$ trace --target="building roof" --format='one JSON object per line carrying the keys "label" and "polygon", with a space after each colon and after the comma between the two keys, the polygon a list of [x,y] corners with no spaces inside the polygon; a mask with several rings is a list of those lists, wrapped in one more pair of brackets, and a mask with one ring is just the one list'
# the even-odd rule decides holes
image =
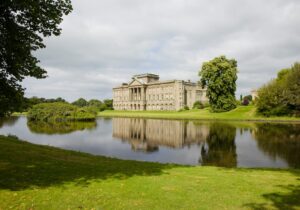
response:
{"label": "building roof", "polygon": [[131,78],[137,78],[146,77],[150,77],[159,78],[159,75],[149,73],[146,73],[142,74],[135,75]]}
{"label": "building roof", "polygon": [[146,83],[138,78],[146,77],[159,78],[159,75],[149,73],[145,73],[143,74],[135,75],[132,77],[132,81],[129,83],[128,84],[126,83],[124,84],[123,82],[122,86],[115,87],[112,89],[126,88],[130,86],[132,82],[137,81],[143,85],[147,85],[147,86],[163,84],[177,82],[182,82],[186,85],[197,85],[197,83],[193,82],[189,81],[191,80],[186,81],[182,80],[172,80],[158,81],[160,80],[153,81]]}

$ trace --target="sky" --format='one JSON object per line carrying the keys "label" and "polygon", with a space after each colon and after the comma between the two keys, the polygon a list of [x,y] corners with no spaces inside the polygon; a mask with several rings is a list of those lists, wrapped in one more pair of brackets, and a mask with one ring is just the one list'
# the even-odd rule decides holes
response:
{"label": "sky", "polygon": [[112,97],[112,88],[124,82],[130,82],[132,75],[144,73],[160,74],[160,80],[169,80],[174,79],[199,81],[198,73],[201,68],[202,63],[221,55],[236,59],[238,63],[238,75],[236,96],[249,94],[252,89],[256,89],[276,76],[277,72],[283,68],[289,67],[295,62],[300,60],[300,0],[294,0],[162,0],[72,0],[73,12],[65,17],[61,25],[62,33],[58,38],[54,36],[43,40],[47,47],[34,53],[40,61],[40,65],[48,72],[48,78],[42,79],[26,78],[23,83],[26,97],[35,96],[49,98],[61,97],[71,102],[81,97],[88,99],[103,99]]}

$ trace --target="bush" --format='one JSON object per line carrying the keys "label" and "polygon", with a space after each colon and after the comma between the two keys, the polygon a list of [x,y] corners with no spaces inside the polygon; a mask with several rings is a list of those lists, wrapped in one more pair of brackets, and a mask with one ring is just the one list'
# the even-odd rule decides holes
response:
{"label": "bush", "polygon": [[184,111],[189,110],[189,108],[186,104],[184,107],[178,110],[178,112],[180,112]]}
{"label": "bush", "polygon": [[203,109],[204,107],[204,106],[200,101],[196,101],[193,105],[193,109]]}
{"label": "bush", "polygon": [[204,102],[203,104],[204,108],[210,107],[210,106],[209,102]]}
{"label": "bush", "polygon": [[71,104],[59,102],[54,102],[56,103],[44,103],[38,104],[32,107],[29,111],[27,116],[29,120],[34,121],[52,121],[56,122],[75,121],[88,121],[95,120],[97,112],[93,111],[92,109],[87,107],[83,108],[79,108],[76,106]]}
{"label": "bush", "polygon": [[185,110],[189,110],[189,108],[186,104],[183,108]]}

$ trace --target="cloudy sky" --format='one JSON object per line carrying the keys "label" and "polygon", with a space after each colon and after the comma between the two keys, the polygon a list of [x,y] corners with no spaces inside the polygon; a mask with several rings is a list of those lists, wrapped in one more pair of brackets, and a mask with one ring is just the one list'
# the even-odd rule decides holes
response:
{"label": "cloudy sky", "polygon": [[238,62],[238,70],[237,94],[248,94],[251,89],[258,87],[276,76],[276,72],[282,68],[291,66],[295,61],[300,61],[300,0],[294,0],[184,0],[72,0],[74,11],[66,17],[61,25],[62,31],[61,36],[48,38],[44,41],[48,47],[35,53],[48,73],[48,78],[42,80],[26,79],[23,83],[26,88],[26,95],[50,98],[62,97],[70,101],[83,97],[87,99],[95,98],[99,99],[112,98],[112,88],[123,82],[128,82],[132,75],[146,72],[160,75],[161,80],[178,79],[197,81],[200,68],[202,63],[220,55],[225,55],[229,58],[235,58]]}

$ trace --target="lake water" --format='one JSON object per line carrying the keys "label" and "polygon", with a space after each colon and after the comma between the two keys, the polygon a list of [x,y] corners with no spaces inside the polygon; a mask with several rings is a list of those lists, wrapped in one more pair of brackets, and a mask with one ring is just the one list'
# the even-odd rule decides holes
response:
{"label": "lake water", "polygon": [[99,118],[94,122],[64,123],[57,124],[27,122],[27,117],[12,117],[0,120],[0,134],[6,135],[10,134],[35,144],[47,145],[72,150],[85,152],[93,154],[128,159],[166,163],[173,163],[195,165],[212,165],[226,167],[263,167],[286,168],[300,168],[300,124],[291,124],[224,122],[170,120],[125,118]]}

